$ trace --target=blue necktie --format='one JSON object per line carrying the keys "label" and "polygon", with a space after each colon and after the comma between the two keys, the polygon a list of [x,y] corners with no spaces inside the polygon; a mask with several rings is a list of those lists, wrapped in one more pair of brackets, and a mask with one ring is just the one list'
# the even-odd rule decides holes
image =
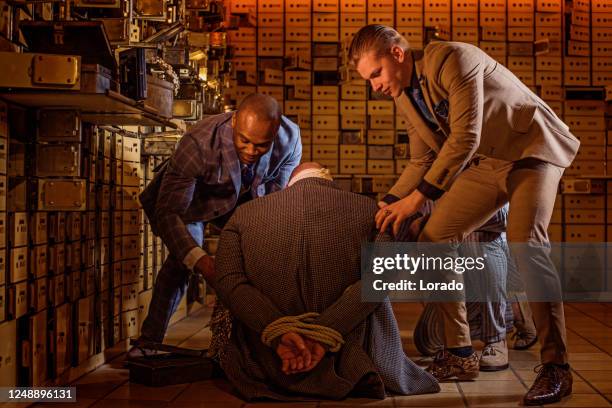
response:
{"label": "blue necktie", "polygon": [[252,184],[254,176],[254,166],[252,165],[245,165],[242,167],[241,176],[242,184],[244,187],[248,187]]}

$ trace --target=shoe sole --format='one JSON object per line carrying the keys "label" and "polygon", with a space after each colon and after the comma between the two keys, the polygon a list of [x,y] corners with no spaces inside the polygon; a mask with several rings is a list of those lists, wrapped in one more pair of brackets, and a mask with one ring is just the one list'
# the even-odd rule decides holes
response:
{"label": "shoe sole", "polygon": [[435,379],[439,382],[464,381],[470,381],[474,380],[479,376],[479,372],[477,370],[477,372],[469,374],[456,375],[440,379],[438,378]]}
{"label": "shoe sole", "polygon": [[479,370],[483,372],[490,372],[501,371],[509,368],[509,364],[504,364],[506,365],[494,366],[480,366]]}
{"label": "shoe sole", "polygon": [[514,346],[513,349],[516,350],[520,351],[529,349],[530,348],[537,343],[538,339],[537,335],[534,340],[528,344],[524,346],[519,346],[521,347]]}
{"label": "shoe sole", "polygon": [[523,405],[528,406],[536,406],[547,405],[559,402],[568,397],[571,396],[572,392],[572,388],[570,387],[566,393],[560,397],[555,399],[543,402],[541,401],[537,401],[532,402],[526,401],[523,398]]}
{"label": "shoe sole", "polygon": [[477,372],[474,374],[464,375],[460,376],[456,376],[456,379],[459,381],[470,381],[474,380],[479,376],[479,372]]}

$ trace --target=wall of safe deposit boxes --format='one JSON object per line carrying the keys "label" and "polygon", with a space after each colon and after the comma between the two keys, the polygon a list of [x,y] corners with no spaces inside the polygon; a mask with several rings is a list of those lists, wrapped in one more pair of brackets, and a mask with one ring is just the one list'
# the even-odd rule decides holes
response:
{"label": "wall of safe deposit boxes", "polygon": [[[609,135],[612,74],[612,4],[611,0],[573,1],[448,1],[264,0],[229,2],[227,12],[233,28],[227,32],[234,54],[234,81],[229,95],[237,100],[256,90],[274,95],[302,129],[304,160],[317,160],[330,168],[343,188],[374,196],[386,192],[407,163],[409,151],[402,118],[397,115],[392,102],[371,94],[367,85],[346,67],[344,50],[353,33],[366,23],[381,23],[395,26],[416,47],[422,47],[435,32],[454,40],[474,43],[507,66],[548,102],[583,142],[574,166],[567,170],[550,229],[552,241],[601,242],[612,236],[606,225],[612,216],[612,188],[602,176],[610,175]],[[152,284],[166,252],[160,240],[151,234],[135,198],[162,158],[141,155],[138,135],[119,129],[82,124],[74,111],[39,110],[35,119],[0,103],[0,335],[0,380],[3,385],[39,385],[61,376],[112,345],[137,335],[149,301]]]}
{"label": "wall of safe deposit boxes", "polygon": [[[141,157],[141,140],[134,134],[118,128],[99,127],[81,122],[77,111],[48,109],[26,111],[0,104],[0,322],[0,357],[0,385],[37,385],[65,381],[78,375],[76,371],[69,373],[69,367],[84,367],[90,358],[138,333],[150,301],[152,284],[165,256],[165,246],[149,230],[137,199],[138,194],[153,175],[152,170],[163,158],[152,156]],[[185,301],[177,315],[184,315]]]}
{"label": "wall of safe deposit boxes", "polygon": [[[344,188],[374,196],[386,192],[407,162],[409,153],[403,120],[390,100],[385,100],[371,93],[368,85],[346,67],[345,51],[354,33],[365,24],[376,23],[392,26],[405,36],[413,47],[422,48],[436,31],[444,38],[475,44],[510,69],[549,104],[581,140],[582,146],[574,164],[565,172],[564,195],[559,195],[550,230],[552,241],[588,241],[601,242],[612,236],[612,229],[605,230],[612,213],[612,184],[590,176],[612,175],[612,140],[607,134],[610,128],[610,106],[612,78],[612,0],[606,0],[408,0],[236,0],[230,2],[229,11],[239,30],[227,32],[233,50],[236,74],[230,94],[238,100],[254,90],[270,94],[283,103],[285,114],[293,118],[301,126],[305,160],[315,160],[330,168]],[[589,180],[575,182],[571,179],[585,175]]]}

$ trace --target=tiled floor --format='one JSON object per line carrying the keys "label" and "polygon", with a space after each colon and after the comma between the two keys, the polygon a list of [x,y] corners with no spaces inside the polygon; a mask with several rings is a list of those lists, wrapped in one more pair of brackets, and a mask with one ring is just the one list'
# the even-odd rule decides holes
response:
{"label": "tiled floor", "polygon": [[[357,406],[406,407],[516,407],[535,376],[533,368],[538,362],[538,350],[510,352],[511,367],[507,370],[495,373],[482,373],[477,381],[457,383],[453,382],[442,384],[442,392],[438,394],[388,398],[382,401],[355,399],[338,402],[304,403],[285,404],[269,403],[247,404],[231,393],[231,387],[226,381],[218,380],[155,388],[128,383],[128,371],[123,368],[121,358],[101,367],[76,382],[78,404],[70,404],[69,407],[157,408],[168,407],[185,408],[189,407],[216,408],[249,407],[253,406],[282,408],[286,406],[297,407],[346,407]],[[574,393],[572,397],[552,406],[575,407],[612,407],[612,304],[566,304],[566,315],[571,356],[570,360],[574,374]],[[207,320],[203,310],[171,327],[165,342],[191,348],[206,348],[211,334],[203,327]],[[413,347],[411,329],[414,325],[421,307],[413,304],[396,304],[395,309],[404,340],[405,350],[415,361],[425,363]]]}

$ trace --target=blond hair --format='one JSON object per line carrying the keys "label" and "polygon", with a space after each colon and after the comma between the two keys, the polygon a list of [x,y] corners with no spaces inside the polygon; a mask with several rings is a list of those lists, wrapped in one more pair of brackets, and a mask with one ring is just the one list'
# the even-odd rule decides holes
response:
{"label": "blond hair", "polygon": [[376,24],[372,24],[363,27],[356,33],[351,42],[348,55],[350,62],[356,66],[362,56],[367,52],[374,50],[377,57],[390,54],[392,46],[400,46],[404,51],[408,51],[409,47],[409,43],[401,34],[391,27]]}

